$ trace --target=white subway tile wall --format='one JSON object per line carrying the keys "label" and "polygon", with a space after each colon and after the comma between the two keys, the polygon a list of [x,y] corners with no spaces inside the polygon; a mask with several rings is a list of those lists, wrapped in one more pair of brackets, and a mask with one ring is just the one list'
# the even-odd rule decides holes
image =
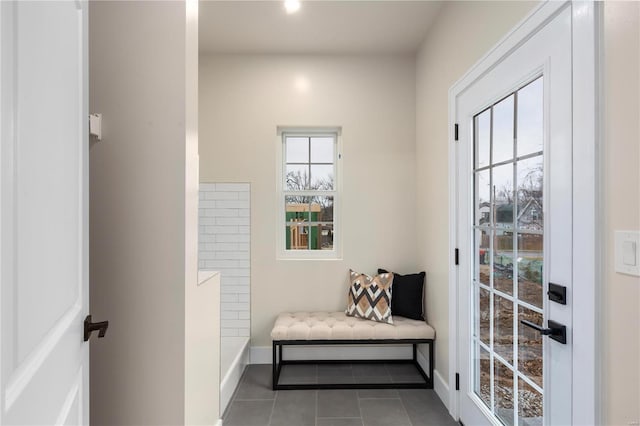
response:
{"label": "white subway tile wall", "polygon": [[221,274],[221,335],[249,337],[250,333],[250,183],[201,183],[199,198],[199,270],[218,270]]}

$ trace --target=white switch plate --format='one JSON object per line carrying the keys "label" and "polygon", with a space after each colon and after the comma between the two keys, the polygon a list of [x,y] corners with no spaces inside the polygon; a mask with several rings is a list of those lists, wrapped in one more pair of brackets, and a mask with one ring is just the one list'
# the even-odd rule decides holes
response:
{"label": "white switch plate", "polygon": [[636,231],[615,231],[615,271],[620,273],[637,276],[640,276],[640,232]]}
{"label": "white switch plate", "polygon": [[102,141],[102,114],[90,114],[89,119],[89,129],[90,135],[95,136],[98,141]]}

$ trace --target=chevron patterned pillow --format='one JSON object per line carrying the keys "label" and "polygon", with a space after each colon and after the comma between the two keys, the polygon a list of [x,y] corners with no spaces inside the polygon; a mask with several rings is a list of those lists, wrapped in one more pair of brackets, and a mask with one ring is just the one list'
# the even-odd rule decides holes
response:
{"label": "chevron patterned pillow", "polygon": [[393,324],[391,305],[393,273],[383,273],[373,277],[350,270],[350,286],[348,294],[348,305],[346,311],[347,315],[375,321]]}

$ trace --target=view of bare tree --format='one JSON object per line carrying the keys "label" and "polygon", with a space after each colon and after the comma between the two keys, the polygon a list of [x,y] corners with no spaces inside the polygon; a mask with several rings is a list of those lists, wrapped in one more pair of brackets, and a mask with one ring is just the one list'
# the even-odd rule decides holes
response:
{"label": "view of bare tree", "polygon": [[[288,191],[303,191],[307,190],[330,191],[334,189],[334,179],[333,175],[330,175],[326,178],[317,179],[312,182],[310,177],[307,171],[301,171],[292,171],[287,173],[286,178],[286,187]],[[325,196],[317,196],[313,197],[299,195],[301,196],[288,196],[288,202],[304,204],[317,203],[324,209],[333,205],[333,198]]]}

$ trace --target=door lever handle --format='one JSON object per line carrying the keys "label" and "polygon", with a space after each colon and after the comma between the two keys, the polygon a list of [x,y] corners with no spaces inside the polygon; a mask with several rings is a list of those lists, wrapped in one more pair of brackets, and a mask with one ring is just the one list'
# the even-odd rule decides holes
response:
{"label": "door lever handle", "polygon": [[92,316],[88,314],[84,321],[84,342],[88,341],[90,337],[92,332],[98,330],[98,338],[102,338],[105,336],[109,323],[108,321],[96,322],[92,322]]}
{"label": "door lever handle", "polygon": [[548,320],[548,327],[550,328],[545,328],[534,323],[526,320],[520,320],[521,324],[534,329],[538,331],[543,335],[549,335],[550,338],[563,344],[567,344],[566,337],[566,326],[563,325],[551,320]]}

